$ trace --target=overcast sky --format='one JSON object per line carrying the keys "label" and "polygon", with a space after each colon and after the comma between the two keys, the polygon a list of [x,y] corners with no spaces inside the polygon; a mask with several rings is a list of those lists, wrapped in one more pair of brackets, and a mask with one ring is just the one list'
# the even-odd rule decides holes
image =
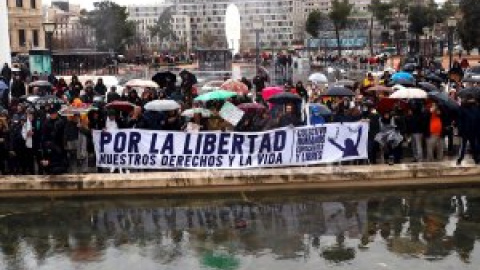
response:
{"label": "overcast sky", "polygon": [[[121,5],[125,5],[146,4],[152,4],[160,2],[164,2],[161,0],[140,0],[142,1],[136,0],[113,0],[113,2],[115,2]],[[93,9],[93,2],[97,1],[99,0],[69,0],[70,3],[76,4],[80,4],[82,8],[91,9]],[[42,2],[47,5],[49,5],[50,4],[52,0],[43,0]],[[445,1],[443,0],[435,0],[439,3]]]}

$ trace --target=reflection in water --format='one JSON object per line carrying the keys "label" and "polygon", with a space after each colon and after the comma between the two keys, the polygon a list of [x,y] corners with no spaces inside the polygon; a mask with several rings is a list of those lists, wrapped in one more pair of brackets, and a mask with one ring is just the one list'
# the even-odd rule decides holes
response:
{"label": "reflection in water", "polygon": [[[480,253],[475,247],[476,240],[480,233],[480,190],[437,192],[412,192],[399,195],[392,193],[372,196],[358,195],[346,195],[333,200],[321,195],[283,196],[254,199],[255,203],[235,202],[225,200],[195,201],[130,199],[106,201],[68,201],[48,203],[44,202],[27,203],[23,202],[2,204],[0,212],[0,269],[128,269],[140,265],[145,269],[265,269],[318,269],[319,265],[328,265],[343,269],[380,269],[394,262],[394,266],[386,269],[404,269],[416,263],[429,269],[475,269],[474,258],[479,257]],[[430,268],[424,262],[438,262]]]}

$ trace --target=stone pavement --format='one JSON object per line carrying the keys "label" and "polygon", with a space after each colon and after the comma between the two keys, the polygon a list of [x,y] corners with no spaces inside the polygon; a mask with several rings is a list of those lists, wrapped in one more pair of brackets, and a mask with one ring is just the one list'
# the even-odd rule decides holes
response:
{"label": "stone pavement", "polygon": [[472,185],[480,183],[480,167],[470,164],[458,166],[453,162],[402,164],[397,165],[327,166],[301,167],[237,170],[172,171],[120,174],[89,174],[46,176],[0,176],[0,198],[13,197],[63,197],[86,196],[129,195],[151,194],[162,195],[173,194],[218,193],[318,189],[388,188],[393,187],[426,186],[433,186],[437,188],[442,186]]}

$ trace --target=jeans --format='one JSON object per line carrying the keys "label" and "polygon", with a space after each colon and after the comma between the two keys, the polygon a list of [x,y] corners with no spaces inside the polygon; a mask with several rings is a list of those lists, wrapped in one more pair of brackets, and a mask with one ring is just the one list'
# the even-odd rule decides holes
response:
{"label": "jeans", "polygon": [[430,135],[430,136],[427,140],[427,160],[430,162],[434,161],[434,153],[436,153],[437,159],[439,161],[443,160],[444,154],[444,144],[443,137],[436,135]]}
{"label": "jeans", "polygon": [[463,160],[465,156],[467,144],[468,143],[470,144],[473,161],[478,164],[480,161],[479,151],[478,144],[478,138],[474,137],[462,137],[461,145],[460,150],[459,157],[456,164],[460,164]]}
{"label": "jeans", "polygon": [[423,134],[419,133],[415,133],[413,134],[412,135],[412,139],[411,144],[412,142],[412,148],[414,159],[419,162],[423,160],[423,138],[424,138]]}

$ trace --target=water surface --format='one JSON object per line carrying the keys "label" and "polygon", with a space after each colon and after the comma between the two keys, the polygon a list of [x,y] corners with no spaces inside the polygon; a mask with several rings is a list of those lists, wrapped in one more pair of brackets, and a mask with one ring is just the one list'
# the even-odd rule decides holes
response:
{"label": "water surface", "polygon": [[120,270],[143,269],[276,269],[403,269],[479,269],[480,261],[480,188],[467,189],[398,191],[394,192],[368,192],[256,195],[198,198],[167,198],[155,197],[99,199],[84,199],[49,201],[0,201],[0,269],[63,269],[111,269]]}

